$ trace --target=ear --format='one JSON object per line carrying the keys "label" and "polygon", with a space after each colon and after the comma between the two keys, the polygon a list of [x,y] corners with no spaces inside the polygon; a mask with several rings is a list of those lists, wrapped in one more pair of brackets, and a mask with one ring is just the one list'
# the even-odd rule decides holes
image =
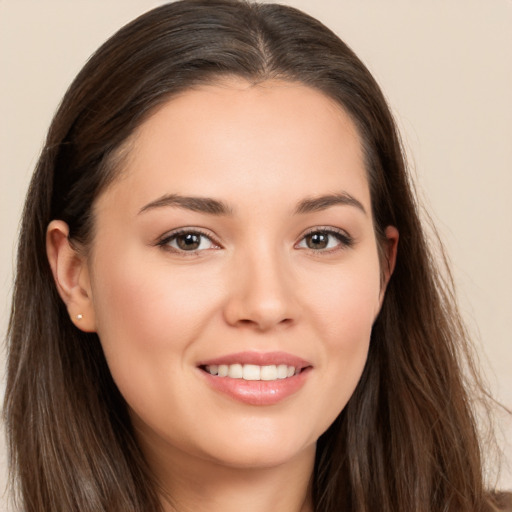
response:
{"label": "ear", "polygon": [[382,304],[387,286],[395,268],[399,236],[399,233],[396,227],[392,226],[387,226],[385,230],[385,240],[382,249],[384,258],[382,262],[382,281],[380,295],[380,306]]}
{"label": "ear", "polygon": [[68,225],[60,220],[54,220],[48,225],[46,240],[47,255],[59,295],[65,303],[72,322],[81,330],[87,332],[96,332],[96,327],[91,288],[86,258],[73,247],[68,237],[69,233]]}

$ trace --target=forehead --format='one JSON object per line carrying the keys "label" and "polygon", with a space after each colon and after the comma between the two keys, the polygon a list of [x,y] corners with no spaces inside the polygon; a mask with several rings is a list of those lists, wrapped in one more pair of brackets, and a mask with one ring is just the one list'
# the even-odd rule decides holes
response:
{"label": "forehead", "polygon": [[369,196],[360,138],[356,128],[349,116],[336,102],[317,90],[298,83],[282,81],[268,81],[254,85],[240,79],[230,79],[188,90],[170,99],[139,127],[132,138],[121,173],[123,177],[114,188],[118,194],[131,196],[134,208],[165,193],[203,195],[222,198],[228,195],[255,196],[268,202],[285,200],[285,196],[312,196],[338,192],[347,188],[369,207]]}

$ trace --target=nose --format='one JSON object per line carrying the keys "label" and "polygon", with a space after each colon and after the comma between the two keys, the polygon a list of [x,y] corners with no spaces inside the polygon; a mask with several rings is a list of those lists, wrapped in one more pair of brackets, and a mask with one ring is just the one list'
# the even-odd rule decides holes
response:
{"label": "nose", "polygon": [[256,255],[241,255],[230,270],[230,277],[229,296],[224,309],[225,321],[232,326],[252,328],[259,331],[266,331],[279,327],[290,325],[297,321],[299,309],[294,288],[295,288],[289,261],[285,257],[280,258],[275,254],[260,254]]}

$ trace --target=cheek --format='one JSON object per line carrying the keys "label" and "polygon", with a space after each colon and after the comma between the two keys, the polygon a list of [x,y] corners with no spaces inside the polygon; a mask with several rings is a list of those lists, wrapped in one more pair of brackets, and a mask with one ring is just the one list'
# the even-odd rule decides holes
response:
{"label": "cheek", "polygon": [[207,323],[218,302],[218,286],[207,272],[185,272],[175,267],[171,268],[160,260],[141,264],[143,260],[125,253],[122,259],[105,257],[102,264],[94,274],[93,298],[98,333],[108,362],[114,378],[136,373],[155,372],[161,367],[163,372],[169,371],[169,366],[179,365],[181,360],[187,356],[187,350]]}
{"label": "cheek", "polygon": [[367,255],[354,257],[345,264],[332,268],[327,268],[316,272],[313,286],[308,286],[308,292],[304,292],[304,302],[308,304],[311,312],[320,328],[324,331],[326,339],[331,344],[349,347],[353,344],[358,345],[363,341],[368,339],[374,321],[378,313],[380,304],[380,276],[378,260],[375,252],[369,250]]}
{"label": "cheek", "polygon": [[342,286],[330,295],[331,300],[324,302],[322,310],[318,310],[317,322],[321,325],[326,352],[332,372],[333,380],[343,383],[343,387],[354,388],[362,372],[367,356],[376,307],[377,297],[374,286],[363,286],[361,282],[356,283],[349,279],[344,282]]}
{"label": "cheek", "polygon": [[322,380],[321,387],[325,393],[322,402],[318,402],[319,416],[324,418],[322,428],[326,430],[345,406],[352,395],[362,374],[367,358],[372,327],[379,308],[380,278],[377,258],[369,258],[363,266],[361,261],[317,274],[315,281],[314,293],[309,293],[309,311],[317,339],[323,340],[323,349],[319,366],[319,376]]}
{"label": "cheek", "polygon": [[[156,429],[166,424],[165,431],[179,430],[180,424],[177,418],[186,416],[186,409],[183,405],[183,397],[187,397],[190,392],[188,388],[194,353],[194,343],[201,335],[218,306],[218,283],[214,283],[215,272],[187,272],[175,266],[171,269],[163,260],[142,263],[140,258],[125,253],[122,259],[105,259],[105,264],[95,273],[94,306],[97,317],[97,330],[110,371],[117,386],[132,410],[136,412]],[[175,411],[177,417],[169,415],[169,411]]]}

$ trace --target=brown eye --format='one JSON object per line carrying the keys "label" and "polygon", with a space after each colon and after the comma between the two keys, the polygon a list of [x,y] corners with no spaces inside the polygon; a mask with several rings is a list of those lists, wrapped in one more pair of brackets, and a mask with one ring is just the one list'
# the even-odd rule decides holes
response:
{"label": "brown eye", "polygon": [[349,235],[344,232],[336,230],[331,229],[312,231],[304,236],[301,241],[297,245],[298,248],[303,248],[315,251],[327,251],[345,248],[353,246],[353,240]]}
{"label": "brown eye", "polygon": [[173,234],[159,242],[159,245],[169,248],[177,252],[192,252],[215,248],[218,246],[206,235],[200,232],[194,231],[182,231]]}
{"label": "brown eye", "polygon": [[185,234],[179,235],[176,238],[176,243],[179,248],[186,251],[190,250],[194,250],[198,249],[201,243],[201,235],[196,233],[189,233]]}
{"label": "brown eye", "polygon": [[325,233],[317,232],[319,233],[313,233],[305,237],[306,246],[310,249],[314,249],[316,250],[323,249],[327,248],[329,243],[329,239],[332,235]]}

